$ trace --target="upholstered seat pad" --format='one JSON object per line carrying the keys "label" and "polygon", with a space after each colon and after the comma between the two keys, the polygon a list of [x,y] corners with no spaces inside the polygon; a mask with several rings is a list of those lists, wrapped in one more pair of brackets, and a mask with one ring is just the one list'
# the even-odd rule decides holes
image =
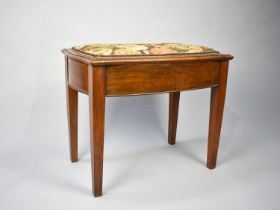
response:
{"label": "upholstered seat pad", "polygon": [[201,54],[214,54],[219,52],[208,47],[189,44],[169,43],[163,43],[151,44],[148,43],[144,44],[88,44],[80,46],[75,46],[71,48],[83,53],[98,57],[124,56],[147,56],[168,55],[178,55]]}

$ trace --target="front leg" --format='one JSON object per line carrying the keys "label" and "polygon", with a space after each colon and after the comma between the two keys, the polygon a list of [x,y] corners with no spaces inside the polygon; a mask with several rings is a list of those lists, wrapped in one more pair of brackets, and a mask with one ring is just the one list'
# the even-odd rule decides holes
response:
{"label": "front leg", "polygon": [[95,197],[102,196],[102,188],[103,166],[103,161],[104,139],[104,134],[105,112],[105,67],[94,67],[89,64],[88,74],[89,88],[88,86],[89,94],[89,108],[90,122],[91,156],[92,180],[92,190]]}
{"label": "front leg", "polygon": [[223,61],[220,65],[219,82],[218,86],[215,86],[211,88],[211,95],[210,114],[209,129],[208,142],[208,146],[207,167],[210,169],[214,169],[216,166],[218,150],[220,138],[220,134],[221,130],[223,114],[224,106],[226,91],[227,80],[228,68],[228,61]]}

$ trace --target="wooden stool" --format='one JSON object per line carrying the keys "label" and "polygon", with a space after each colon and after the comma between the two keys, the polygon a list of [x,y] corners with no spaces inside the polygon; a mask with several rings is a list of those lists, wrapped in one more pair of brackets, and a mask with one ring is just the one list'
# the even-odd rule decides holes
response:
{"label": "wooden stool", "polygon": [[228,61],[234,58],[230,55],[222,54],[208,47],[183,44],[163,43],[159,44],[93,44],[74,47],[62,50],[65,55],[67,102],[71,161],[75,163],[78,159],[78,141],[77,137],[78,123],[78,91],[89,95],[91,151],[92,183],[93,193],[95,197],[102,195],[103,160],[104,136],[105,100],[105,96],[121,96],[164,93],[169,93],[169,112],[168,143],[172,145],[175,144],[180,91],[190,90],[211,87],[210,119],[209,124],[207,167],[214,170],[216,164],[225,98],[228,69]]}

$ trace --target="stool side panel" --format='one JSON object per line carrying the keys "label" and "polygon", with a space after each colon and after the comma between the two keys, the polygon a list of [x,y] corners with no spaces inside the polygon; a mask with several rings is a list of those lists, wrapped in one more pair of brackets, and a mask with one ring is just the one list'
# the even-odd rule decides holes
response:
{"label": "stool side panel", "polygon": [[88,93],[88,65],[84,63],[79,62],[71,59],[68,59],[68,83],[72,88],[76,90],[84,93]]}
{"label": "stool side panel", "polygon": [[196,89],[214,86],[218,84],[219,80],[219,62],[198,62],[194,63],[179,63],[157,64],[146,64],[130,65],[112,66],[107,68],[107,85],[106,94],[109,96],[135,95],[144,94],[148,94],[164,92],[168,92],[181,91],[191,89]]}

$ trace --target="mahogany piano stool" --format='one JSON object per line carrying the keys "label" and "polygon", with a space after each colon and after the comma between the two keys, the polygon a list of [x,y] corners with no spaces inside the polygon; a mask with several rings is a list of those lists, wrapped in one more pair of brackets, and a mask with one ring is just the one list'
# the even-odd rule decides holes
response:
{"label": "mahogany piano stool", "polygon": [[166,43],[148,43],[144,44],[91,44],[73,47],[69,49],[63,49],[62,51],[65,55],[66,85],[66,89],[70,146],[70,157],[72,162],[78,162],[78,92],[88,94],[89,98],[90,131],[91,153],[92,183],[92,190],[95,197],[102,196],[103,159],[104,141],[105,97],[110,96],[122,96],[165,93],[169,93],[169,112],[168,135],[168,143],[171,145],[175,144],[180,93],[182,91],[206,88],[211,88],[210,116],[209,125],[207,165],[208,169],[214,169],[216,165],[225,98],[229,60],[233,59],[233,56],[226,54],[222,54],[215,50],[207,47],[186,44]]}

